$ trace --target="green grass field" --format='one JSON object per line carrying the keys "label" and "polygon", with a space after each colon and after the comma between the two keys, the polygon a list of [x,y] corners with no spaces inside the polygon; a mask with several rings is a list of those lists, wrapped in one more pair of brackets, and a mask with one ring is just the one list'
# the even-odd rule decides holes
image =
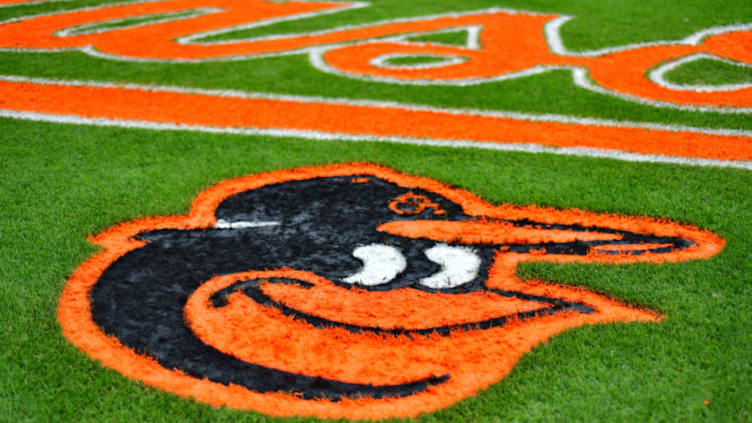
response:
{"label": "green grass field", "polygon": [[[527,264],[519,270],[520,275],[587,287],[665,314],[660,324],[614,324],[583,327],[564,332],[523,357],[510,375],[481,393],[440,411],[417,418],[423,422],[567,421],[752,421],[752,194],[752,172],[745,170],[629,162],[566,156],[364,142],[347,142],[55,124],[2,118],[0,126],[0,421],[214,421],[291,422],[317,419],[275,419],[253,412],[219,409],[147,387],[93,361],[62,337],[55,313],[66,280],[77,266],[97,251],[85,238],[115,224],[144,216],[184,214],[197,193],[224,179],[268,170],[354,161],[379,163],[407,173],[429,177],[467,189],[494,203],[531,204],[665,218],[709,229],[728,241],[724,250],[712,259],[661,265],[580,265]],[[0,74],[8,75],[166,85],[407,102],[430,105],[565,115],[725,129],[752,129],[751,115],[688,111],[641,105],[576,87],[567,71],[555,71],[514,80],[466,87],[409,86],[360,81],[319,72],[301,55],[240,61],[193,64],[116,62],[75,52],[37,53],[0,51]],[[471,0],[459,2],[373,0],[368,8],[222,36],[226,38],[307,30],[393,18],[498,6],[574,15],[578,17],[563,28],[566,47],[577,50],[684,37],[706,27],[752,22],[752,9],[746,1],[687,1],[631,2]],[[748,68],[729,69],[711,61],[698,61],[671,74],[672,82],[722,84],[750,81]],[[94,1],[76,1],[0,8],[0,19],[98,4]]]}

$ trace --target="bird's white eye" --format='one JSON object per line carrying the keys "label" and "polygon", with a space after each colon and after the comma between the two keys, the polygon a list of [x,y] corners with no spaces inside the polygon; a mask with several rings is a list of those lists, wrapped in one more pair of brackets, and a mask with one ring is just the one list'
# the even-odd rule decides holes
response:
{"label": "bird's white eye", "polygon": [[473,280],[477,277],[481,263],[481,260],[473,250],[463,247],[448,246],[442,244],[433,247],[424,251],[427,258],[441,266],[440,271],[428,277],[421,279],[419,283],[430,288],[439,289],[452,288],[469,282]]}
{"label": "bird's white eye", "polygon": [[407,264],[404,256],[397,248],[381,244],[370,244],[370,245],[358,247],[353,251],[353,256],[359,259],[363,262],[363,266],[360,271],[342,280],[347,283],[371,286],[385,284],[392,280],[400,273],[405,270]]}

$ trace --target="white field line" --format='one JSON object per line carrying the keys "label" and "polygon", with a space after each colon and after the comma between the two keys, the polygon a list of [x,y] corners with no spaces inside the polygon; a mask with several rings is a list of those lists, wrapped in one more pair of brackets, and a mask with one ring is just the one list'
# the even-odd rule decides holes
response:
{"label": "white field line", "polygon": [[553,147],[537,144],[508,144],[467,140],[458,140],[454,141],[425,138],[391,137],[379,137],[368,135],[346,135],[313,131],[200,126],[98,118],[85,118],[76,116],[21,112],[0,110],[0,117],[57,123],[160,130],[179,130],[226,134],[251,135],[259,135],[279,137],[294,137],[315,140],[361,141],[397,143],[415,145],[459,148],[463,147],[493,150],[551,154],[612,159],[631,162],[645,162],[746,169],[752,171],[752,161],[729,161],[631,153],[602,149],[582,147]]}
{"label": "white field line", "polygon": [[[374,58],[370,60],[370,64],[376,67],[391,69],[407,69],[411,70],[426,69],[441,67],[459,64],[465,62],[465,58],[457,56],[450,56],[431,54],[386,54]],[[405,58],[422,58],[425,57],[429,57],[443,60],[436,62],[420,63],[409,65],[397,65],[389,64],[390,60]]]}
{"label": "white field line", "polygon": [[676,90],[702,92],[713,92],[734,91],[752,87],[752,83],[731,84],[721,85],[699,85],[679,84],[671,83],[665,79],[665,74],[687,63],[703,59],[708,59],[722,62],[731,65],[744,68],[752,69],[752,64],[742,63],[722,58],[714,55],[702,53],[697,53],[692,55],[684,57],[678,60],[664,64],[652,70],[648,76],[653,82],[663,87]]}
{"label": "white field line", "polygon": [[385,108],[392,108],[409,111],[428,112],[457,115],[467,115],[539,122],[549,122],[595,126],[603,126],[668,131],[677,131],[724,136],[735,136],[752,138],[752,130],[719,129],[689,126],[612,120],[592,118],[583,118],[553,114],[535,114],[462,108],[446,108],[388,101],[358,100],[339,98],[261,93],[235,90],[224,90],[193,88],[161,85],[151,85],[127,83],[123,84],[78,80],[63,80],[7,75],[0,75],[0,81],[30,83],[42,85],[55,85],[85,87],[130,89],[151,92],[168,92],[184,94],[196,94],[209,96],[248,99],[278,100],[305,103],[317,103]]}
{"label": "white field line", "polygon": [[[139,15],[138,18],[157,18],[139,23],[127,25],[111,27],[105,27],[93,30],[89,28],[95,28],[103,24],[117,24],[127,22],[135,17],[130,17],[118,19],[114,19],[98,22],[93,22],[81,25],[65,28],[52,34],[57,37],[64,37],[84,35],[97,34],[118,30],[124,28],[133,28],[146,26],[180,20],[184,20],[222,11],[222,9],[212,8],[198,8],[196,9],[187,10],[176,12],[171,12],[155,14],[147,14]],[[182,15],[178,15],[184,12],[191,12]],[[160,19],[157,17],[165,15]]]}
{"label": "white field line", "polygon": [[39,0],[37,1],[32,1],[20,2],[14,3],[0,4],[0,8],[16,7],[23,6],[38,5],[44,3],[57,3],[70,1],[72,0]]}
{"label": "white field line", "polygon": [[562,26],[569,21],[576,18],[573,16],[561,15],[545,24],[544,31],[550,50],[554,53],[564,56],[589,57],[595,57],[617,52],[639,48],[654,46],[677,45],[697,45],[704,39],[710,36],[730,32],[752,30],[752,23],[736,24],[712,27],[700,30],[680,40],[662,40],[624,45],[593,50],[579,51],[573,51],[568,49],[564,46],[560,31]]}

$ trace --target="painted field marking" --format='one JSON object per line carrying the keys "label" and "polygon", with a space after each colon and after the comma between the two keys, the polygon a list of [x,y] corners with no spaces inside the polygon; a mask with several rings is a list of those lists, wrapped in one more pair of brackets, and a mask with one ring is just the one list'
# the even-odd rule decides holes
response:
{"label": "painted field marking", "polygon": [[682,90],[704,92],[733,91],[750,88],[752,88],[752,83],[743,83],[716,85],[701,85],[679,84],[670,82],[665,79],[665,74],[685,64],[704,59],[718,61],[726,64],[743,68],[752,69],[752,64],[733,61],[709,54],[697,53],[669,63],[666,63],[652,70],[647,76],[658,85],[675,90]]}
{"label": "painted field marking", "polygon": [[[275,416],[365,419],[409,417],[447,407],[501,380],[530,349],[564,330],[586,325],[622,322],[659,322],[663,316],[584,288],[517,277],[517,266],[526,262],[625,264],[630,263],[670,263],[709,258],[722,251],[726,241],[707,230],[662,219],[508,204],[493,205],[467,191],[365,162],[280,170],[226,180],[198,194],[187,215],[149,217],[112,226],[88,240],[104,248],[80,265],[68,280],[59,304],[58,317],[66,338],[101,364],[153,387],[216,406],[253,410]],[[274,221],[280,225],[244,225]]]}
{"label": "painted field marking", "polygon": [[634,161],[647,161],[735,167],[752,169],[752,133],[745,131],[729,131],[575,118],[553,115],[540,115],[437,108],[386,102],[363,101],[297,96],[279,96],[257,93],[146,86],[130,84],[121,86],[85,81],[66,81],[6,76],[0,76],[0,115],[13,118],[115,126],[292,136],[313,139],[368,140],[458,146],[605,157]]}
{"label": "painted field marking", "polygon": [[34,5],[43,3],[62,2],[70,0],[0,0],[0,8],[7,7],[19,6],[24,5]]}
{"label": "painted field marking", "polygon": [[[15,18],[0,23],[0,49],[15,51],[57,51],[75,49],[95,56],[121,60],[183,62],[198,62],[210,60],[239,60],[280,55],[308,53],[312,64],[321,71],[363,80],[402,84],[463,86],[517,78],[557,69],[571,70],[576,85],[590,90],[650,105],[702,111],[749,113],[752,109],[752,87],[745,85],[678,89],[649,76],[654,68],[701,54],[745,64],[752,63],[752,50],[746,47],[752,42],[752,23],[707,28],[680,40],[635,44],[591,51],[573,52],[566,49],[560,35],[560,28],[574,17],[498,8],[397,19],[361,25],[351,25],[315,32],[276,35],[229,41],[201,41],[202,38],[367,7],[365,2],[338,3],[295,1],[281,3],[261,0],[167,0],[105,5],[75,10]],[[134,17],[163,14],[168,15],[191,10],[202,10],[206,13],[161,20],[98,32],[72,35],[67,30],[99,22],[115,22]],[[408,36],[470,27],[476,29],[469,36],[478,36],[478,41],[469,40],[467,46],[451,46],[407,40]],[[383,66],[382,57],[431,56],[447,57],[442,66]]]}

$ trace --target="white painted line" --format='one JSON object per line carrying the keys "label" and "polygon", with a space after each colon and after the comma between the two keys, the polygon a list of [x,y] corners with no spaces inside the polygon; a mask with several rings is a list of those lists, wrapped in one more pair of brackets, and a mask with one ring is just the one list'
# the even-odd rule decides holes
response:
{"label": "white painted line", "polygon": [[556,54],[564,56],[589,57],[596,57],[617,52],[645,47],[669,45],[697,45],[705,38],[712,35],[717,35],[729,32],[752,30],[752,23],[746,24],[739,24],[719,26],[708,28],[698,31],[680,40],[662,40],[624,45],[593,50],[579,51],[574,51],[570,50],[565,47],[560,34],[561,28],[564,24],[574,19],[574,16],[562,15],[550,21],[545,24],[544,31],[550,50]]}
{"label": "white painted line", "polygon": [[18,7],[21,6],[37,5],[45,3],[54,3],[67,2],[72,0],[40,0],[38,1],[32,1],[20,2],[14,3],[0,4],[0,8]]}
{"label": "white painted line", "polygon": [[[387,54],[376,57],[370,60],[370,64],[376,67],[391,69],[398,69],[413,70],[426,69],[450,66],[465,62],[468,59],[457,56],[449,56],[433,54],[425,54],[417,53],[415,54]],[[443,60],[427,63],[405,64],[397,65],[388,63],[392,60],[406,58],[425,58],[427,57],[434,58]]]}
{"label": "white painted line", "polygon": [[263,227],[276,226],[280,225],[280,222],[270,221],[234,221],[232,222],[221,219],[218,219],[215,224],[213,228],[222,229],[241,229]]}
{"label": "white painted line", "polygon": [[[435,45],[464,48],[470,50],[481,50],[480,37],[480,33],[482,29],[482,25],[468,25],[466,26],[462,26],[450,27],[434,31],[407,33],[402,34],[396,37],[387,38],[381,41],[400,42],[408,42],[412,45]],[[459,46],[452,44],[443,43],[435,41],[414,41],[409,39],[419,36],[425,36],[459,32],[464,30],[467,34],[466,42],[463,46]]]}
{"label": "white painted line", "polygon": [[[94,22],[66,28],[52,34],[57,37],[64,37],[84,35],[97,34],[128,28],[128,29],[180,20],[184,20],[222,11],[222,9],[212,8],[199,8],[195,9],[155,14],[148,14],[131,16],[126,18],[107,20],[98,22]],[[93,29],[103,24],[117,24],[126,22],[137,18],[157,18],[152,20],[148,20],[140,23],[118,26]],[[162,19],[157,16],[164,16]],[[184,14],[186,12],[192,12]]]}
{"label": "white painted line", "polygon": [[746,169],[752,171],[752,161],[730,161],[632,153],[611,150],[583,147],[554,147],[537,144],[508,144],[467,140],[448,141],[424,138],[390,137],[378,137],[367,135],[346,135],[312,131],[242,128],[226,128],[203,126],[145,122],[140,121],[93,118],[0,110],[0,117],[57,123],[159,130],[178,130],[245,135],[258,135],[289,138],[293,137],[316,140],[361,141],[395,143],[426,146],[461,148],[475,148],[491,150],[533,153],[544,153],[585,157],[604,158],[630,162],[645,162]]}
{"label": "white painted line", "polygon": [[313,96],[285,95],[242,91],[236,90],[220,90],[158,85],[132,84],[134,83],[119,84],[96,81],[70,80],[64,80],[7,75],[0,75],[0,81],[32,83],[44,85],[83,86],[103,88],[118,88],[140,90],[151,92],[161,91],[188,94],[197,94],[211,96],[248,99],[259,99],[292,101],[304,103],[318,103],[401,109],[400,110],[429,112],[458,115],[466,115],[521,120],[536,122],[550,122],[596,126],[607,126],[621,128],[635,128],[639,129],[688,132],[724,136],[752,137],[752,130],[721,129],[675,125],[590,118],[581,118],[564,115],[550,114],[536,114],[461,108],[447,108],[386,101],[362,100]]}
{"label": "white painted line", "polygon": [[752,70],[752,64],[738,62],[722,58],[714,55],[702,53],[697,53],[662,65],[652,70],[648,75],[649,79],[657,84],[666,88],[683,91],[708,92],[715,92],[734,91],[752,87],[752,83],[729,84],[721,85],[701,85],[679,84],[671,83],[665,79],[665,74],[683,65],[697,60],[708,59],[722,62],[727,64]]}
{"label": "white painted line", "polygon": [[[47,50],[37,49],[0,48],[0,51],[25,52],[55,52],[77,50],[93,56],[113,60],[144,62],[160,62],[193,63],[217,61],[230,61],[308,53],[312,65],[323,72],[366,81],[410,85],[446,85],[465,86],[496,82],[519,78],[559,69],[571,70],[574,84],[591,91],[650,106],[691,111],[742,114],[752,113],[752,107],[734,107],[692,106],[657,100],[648,99],[607,89],[594,84],[587,76],[587,69],[574,66],[538,66],[522,71],[486,78],[469,78],[453,80],[416,80],[374,77],[343,72],[337,70],[325,63],[322,56],[327,50],[374,41],[361,41],[309,47],[276,53],[243,55],[206,59],[150,59],[116,56],[99,51],[91,46]],[[316,17],[371,6],[366,2],[355,2],[350,5],[332,9],[266,20],[199,33],[179,38],[176,42],[184,44],[217,45],[243,43],[306,36],[315,36],[349,30],[422,20],[494,13],[544,15],[544,13],[495,7],[478,10],[385,20],[357,25],[347,25],[325,30],[300,33],[290,33],[244,39],[204,42],[199,39],[240,30],[266,26],[276,23]],[[734,31],[752,30],[752,23],[728,25],[703,29],[681,40],[667,41],[663,40],[585,51],[570,51],[565,47],[560,34],[561,27],[574,16],[560,16],[545,24],[544,35],[552,52],[564,56],[594,57],[640,47],[683,44],[688,45],[697,45],[706,37]],[[112,3],[77,9],[14,18],[1,22],[0,25],[38,17],[72,12],[93,10],[110,6],[153,2],[154,0],[125,3]],[[375,38],[382,41],[404,41],[409,35],[401,34],[396,36]],[[468,48],[476,48],[480,46],[469,41]]]}

